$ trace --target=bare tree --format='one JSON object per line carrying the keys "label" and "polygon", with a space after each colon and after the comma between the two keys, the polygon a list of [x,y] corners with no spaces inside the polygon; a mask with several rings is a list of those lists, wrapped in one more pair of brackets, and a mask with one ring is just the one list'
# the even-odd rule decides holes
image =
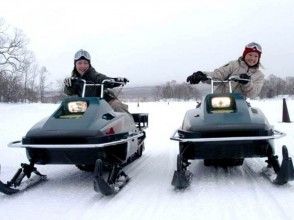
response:
{"label": "bare tree", "polygon": [[[31,62],[32,53],[26,48],[28,42],[21,30],[13,29],[6,25],[5,24],[3,19],[0,19],[0,96],[1,101],[7,101],[12,102],[19,101],[23,100],[25,92],[23,88],[26,88],[26,84],[24,85],[22,84],[23,76],[29,66]],[[27,78],[27,76],[24,77]]]}
{"label": "bare tree", "polygon": [[44,67],[41,67],[39,74],[39,88],[40,100],[41,102],[45,102],[45,89],[46,89],[48,85],[46,83],[48,72],[46,68],[46,67],[42,66]]}

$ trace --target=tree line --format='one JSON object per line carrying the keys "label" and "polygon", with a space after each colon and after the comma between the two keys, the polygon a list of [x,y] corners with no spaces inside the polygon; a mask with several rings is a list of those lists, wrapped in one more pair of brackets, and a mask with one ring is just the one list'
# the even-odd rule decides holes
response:
{"label": "tree line", "polygon": [[[197,99],[201,97],[201,96],[206,93],[210,90],[203,91],[204,87],[200,88],[203,90],[197,89],[198,85],[192,86],[186,83],[178,83],[174,80],[160,86],[156,86],[154,90],[154,96],[155,100],[166,99],[172,99],[170,98],[177,99],[185,100],[192,99]],[[266,78],[263,86],[261,91],[259,95],[260,98],[272,98],[276,96],[283,95],[294,95],[294,77],[286,77],[285,79],[278,77],[275,75],[271,75]]]}
{"label": "tree line", "polygon": [[287,77],[284,79],[283,79],[273,74],[266,78],[263,86],[259,96],[261,98],[272,98],[276,96],[283,95],[294,95],[294,77]]}
{"label": "tree line", "polygon": [[153,91],[153,96],[155,100],[168,99],[176,99],[185,100],[201,98],[201,93],[198,88],[189,84],[182,82],[184,83],[178,83],[174,80],[168,82],[163,85],[156,86]]}

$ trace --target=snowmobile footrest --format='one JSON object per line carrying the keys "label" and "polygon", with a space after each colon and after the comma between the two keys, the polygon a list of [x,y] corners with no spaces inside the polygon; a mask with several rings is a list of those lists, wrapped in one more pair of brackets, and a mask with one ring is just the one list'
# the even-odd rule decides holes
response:
{"label": "snowmobile footrest", "polygon": [[140,129],[147,128],[148,126],[148,114],[146,113],[133,113],[132,115],[135,123],[138,128]]}
{"label": "snowmobile footrest", "polygon": [[282,147],[282,152],[283,158],[281,166],[279,171],[277,175],[277,177],[274,181],[275,184],[282,185],[288,182],[289,181],[294,180],[294,171],[292,159],[293,158],[289,157],[287,147],[285,146]]}
{"label": "snowmobile footrest", "polygon": [[184,189],[188,187],[190,185],[192,177],[192,173],[190,171],[186,170],[179,170],[181,171],[176,170],[174,173],[173,178],[171,183],[175,188],[180,189]]}

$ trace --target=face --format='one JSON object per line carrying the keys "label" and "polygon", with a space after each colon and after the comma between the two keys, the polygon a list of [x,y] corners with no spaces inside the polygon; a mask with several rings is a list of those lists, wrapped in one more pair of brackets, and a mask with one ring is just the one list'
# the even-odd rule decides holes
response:
{"label": "face", "polygon": [[75,65],[76,67],[76,69],[80,75],[82,75],[89,69],[90,65],[88,61],[86,60],[85,60],[81,59],[83,60],[78,60]]}
{"label": "face", "polygon": [[257,64],[259,60],[259,54],[256,52],[251,52],[247,53],[244,59],[246,63],[250,66],[253,66]]}

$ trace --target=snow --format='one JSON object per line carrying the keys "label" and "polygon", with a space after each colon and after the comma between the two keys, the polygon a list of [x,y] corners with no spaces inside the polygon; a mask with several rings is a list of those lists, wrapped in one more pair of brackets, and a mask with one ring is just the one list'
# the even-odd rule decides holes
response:
{"label": "snow", "polygon": [[[117,195],[108,197],[96,193],[93,189],[93,179],[91,173],[82,172],[73,166],[67,165],[36,165],[39,171],[48,176],[48,180],[22,193],[11,196],[0,194],[0,203],[1,219],[101,219],[105,220],[122,219],[134,220],[189,219],[294,219],[294,182],[281,186],[274,185],[261,175],[260,171],[266,165],[263,158],[246,159],[243,166],[230,168],[226,170],[222,168],[206,167],[201,160],[194,160],[189,168],[193,174],[193,179],[190,187],[184,191],[175,190],[171,185],[171,181],[176,165],[176,156],[178,152],[178,143],[169,139],[173,132],[180,126],[185,112],[196,105],[195,101],[183,102],[160,102],[140,103],[139,107],[134,103],[129,103],[130,112],[144,112],[149,113],[149,127],[146,131],[147,135],[143,157],[124,168],[126,172],[131,178],[130,182]],[[19,140],[33,124],[48,116],[57,108],[57,104],[6,104],[0,103],[0,150],[1,180],[6,181],[11,178],[18,168],[21,162],[27,162],[24,149],[7,148],[7,144],[12,141]],[[260,108],[267,117],[269,121],[276,129],[287,133],[286,137],[276,140],[276,152],[281,160],[281,145],[287,145],[290,155],[294,156],[294,128],[293,123],[281,123],[282,117],[282,98],[267,100],[255,100],[250,102],[252,106]],[[294,121],[294,100],[288,98],[287,102],[290,118]]]}

